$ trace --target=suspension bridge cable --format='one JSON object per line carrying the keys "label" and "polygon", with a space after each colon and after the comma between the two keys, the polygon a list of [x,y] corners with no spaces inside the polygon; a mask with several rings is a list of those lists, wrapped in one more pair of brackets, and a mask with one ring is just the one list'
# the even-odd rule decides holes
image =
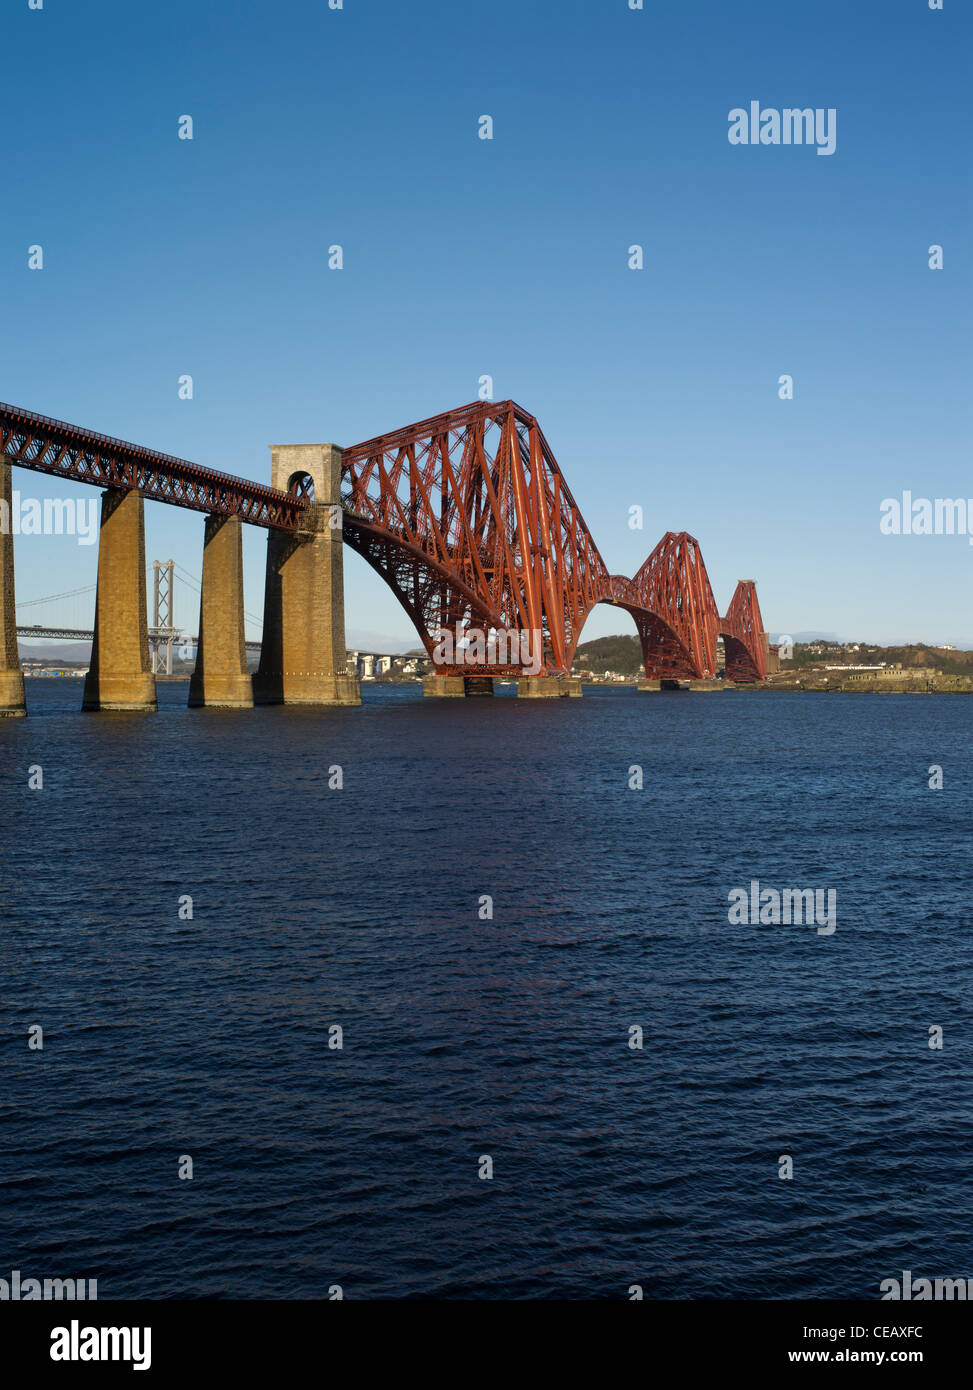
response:
{"label": "suspension bridge cable", "polygon": [[[202,594],[203,590],[197,582],[195,577],[187,570],[183,570],[181,565],[175,560],[171,563],[174,568],[176,577],[191,588],[195,589],[196,594]],[[260,614],[250,613],[250,609],[243,609],[243,617],[247,617],[259,627],[263,627],[264,621]]]}
{"label": "suspension bridge cable", "polygon": [[[201,594],[201,586],[178,562],[174,562],[174,567],[177,576],[183,582],[191,586],[197,594]],[[244,615],[254,623],[262,626],[263,618],[244,609]]]}
{"label": "suspension bridge cable", "polygon": [[17,600],[17,608],[23,608],[30,607],[93,592],[95,591],[95,584],[81,588],[30,600]]}

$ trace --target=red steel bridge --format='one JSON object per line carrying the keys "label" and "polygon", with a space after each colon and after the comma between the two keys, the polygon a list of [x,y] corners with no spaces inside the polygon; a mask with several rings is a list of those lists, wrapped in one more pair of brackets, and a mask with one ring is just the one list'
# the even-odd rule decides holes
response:
{"label": "red steel bridge", "polygon": [[[723,639],[727,680],[757,682],[766,677],[765,639],[754,581],[741,581],[722,616],[715,601],[697,540],[686,532],[667,532],[632,578],[610,573],[536,419],[512,401],[477,402],[341,450],[341,537],[383,577],[409,615],[431,657],[440,631],[472,630],[539,633],[542,652],[540,677],[568,675],[584,623],[596,603],[624,607],[637,625],[648,680],[703,679],[716,674],[718,638]],[[0,403],[0,457],[13,465],[111,489],[137,491],[146,497],[215,516],[232,516],[270,531],[299,533],[314,500],[301,478],[286,492]],[[489,660],[489,649],[480,665],[437,666],[441,675],[523,675],[514,663]]]}

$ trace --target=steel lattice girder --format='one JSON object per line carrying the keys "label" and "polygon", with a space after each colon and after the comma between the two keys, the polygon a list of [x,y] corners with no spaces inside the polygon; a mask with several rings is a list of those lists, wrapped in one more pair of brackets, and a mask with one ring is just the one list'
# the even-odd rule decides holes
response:
{"label": "steel lattice girder", "polygon": [[[610,577],[536,420],[512,402],[475,404],[343,451],[344,535],[390,583],[421,633],[428,651],[433,653],[437,631],[471,627],[541,634],[543,671],[566,672],[587,613],[610,589]],[[379,551],[381,538],[393,539],[409,554],[408,562]],[[515,667],[486,663],[479,669],[504,672]]]}
{"label": "steel lattice girder", "polygon": [[133,444],[0,403],[0,456],[18,466],[108,488],[136,490],[153,499],[210,514],[234,515],[253,525],[293,531],[308,503],[298,497]]}
{"label": "steel lattice girder", "polygon": [[[717,635],[725,640],[728,678],[765,680],[767,663],[754,582],[741,581],[724,619],[719,616],[697,541],[686,532],[665,534],[633,579],[610,575],[536,419],[512,401],[474,403],[345,449],[342,459],[343,538],[387,580],[433,655],[436,632],[475,629],[539,634],[542,675],[569,673],[584,622],[596,603],[613,603],[630,611],[640,635],[646,675],[657,678],[700,678],[715,673]],[[309,500],[11,406],[0,404],[0,456],[18,466],[104,487],[139,491],[147,497],[209,514],[234,515],[253,525],[298,532]],[[507,674],[520,672],[518,663],[489,661],[437,667],[444,674]]]}
{"label": "steel lattice girder", "polygon": [[[719,615],[697,541],[685,532],[665,534],[633,579],[609,573],[537,421],[513,401],[477,402],[345,449],[342,462],[345,539],[389,582],[433,655],[437,631],[475,628],[540,632],[543,655],[541,675],[567,674],[585,621],[595,603],[613,603],[630,611],[641,637],[646,675],[656,678],[700,678],[715,674],[717,636],[724,631],[744,644],[744,658],[734,652],[735,668],[763,675],[759,609],[740,599],[726,621]],[[509,674],[517,667],[488,661],[437,666],[442,674]]]}
{"label": "steel lattice girder", "polygon": [[720,622],[720,633],[723,637],[726,656],[726,679],[742,682],[762,681],[766,679],[766,648],[764,640],[762,620],[754,581],[748,580],[738,583],[726,615]]}

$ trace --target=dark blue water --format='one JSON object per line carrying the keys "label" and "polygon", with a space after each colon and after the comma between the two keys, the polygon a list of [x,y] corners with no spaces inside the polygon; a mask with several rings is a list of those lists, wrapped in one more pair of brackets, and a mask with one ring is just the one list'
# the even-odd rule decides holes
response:
{"label": "dark blue water", "polygon": [[[80,715],[80,682],[28,682],[31,719],[0,724],[0,1276],[98,1277],[100,1297],[319,1297],[337,1283],[348,1297],[624,1298],[636,1282],[649,1298],[878,1296],[880,1280],[901,1274],[971,1277],[973,981],[970,867],[973,703],[959,696],[587,693],[581,702],[422,701],[417,687],[367,691],[361,710],[187,711],[185,686],[161,686],[158,716]],[[807,926],[729,926],[726,894],[754,877],[769,885],[837,889],[837,931],[828,937]],[[927,788],[929,764],[943,765],[944,790]],[[31,1024],[45,1028],[43,1052],[26,1047]],[[645,790],[628,789],[631,765],[644,768]],[[44,790],[27,789],[32,764],[43,766]],[[193,1180],[178,1179],[179,1156],[193,1156]],[[182,894],[194,898],[193,921],[178,920]],[[929,1026],[944,1028],[943,1050],[929,1050]],[[493,921],[477,916],[482,894],[494,898]],[[328,790],[328,766],[338,764],[345,786]],[[793,1157],[793,1181],[777,1176],[782,1154]],[[627,1046],[632,1025],[645,1029],[641,1052]],[[493,1158],[493,1180],[478,1177],[481,1155]],[[343,1049],[328,1048],[332,1024],[343,1028]]]}

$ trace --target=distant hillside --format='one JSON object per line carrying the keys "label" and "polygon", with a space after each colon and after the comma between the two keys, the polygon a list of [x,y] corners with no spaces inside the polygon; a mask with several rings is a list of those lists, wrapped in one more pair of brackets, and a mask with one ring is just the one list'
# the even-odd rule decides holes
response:
{"label": "distant hillside", "polygon": [[25,640],[21,639],[18,644],[20,659],[70,663],[87,665],[90,659],[91,642],[47,641],[35,639]]}
{"label": "distant hillside", "polygon": [[904,667],[934,667],[947,674],[964,675],[973,674],[973,652],[940,648],[933,645],[919,644],[886,647],[866,644],[795,643],[793,661],[784,662],[781,668],[818,666],[835,664],[888,665],[900,664]]}
{"label": "distant hillside", "polygon": [[608,671],[634,676],[642,670],[641,645],[636,635],[615,635],[596,639],[579,645],[576,651],[574,662],[575,667],[598,674]]}
{"label": "distant hillside", "polygon": [[[885,647],[866,644],[843,644],[819,641],[812,643],[795,643],[793,660],[783,662],[782,670],[842,664],[855,665],[900,664],[904,667],[935,667],[946,674],[973,675],[973,652],[940,648],[924,644]],[[608,671],[634,676],[642,671],[641,647],[637,635],[619,634],[580,644],[575,655],[574,668],[600,674]]]}

